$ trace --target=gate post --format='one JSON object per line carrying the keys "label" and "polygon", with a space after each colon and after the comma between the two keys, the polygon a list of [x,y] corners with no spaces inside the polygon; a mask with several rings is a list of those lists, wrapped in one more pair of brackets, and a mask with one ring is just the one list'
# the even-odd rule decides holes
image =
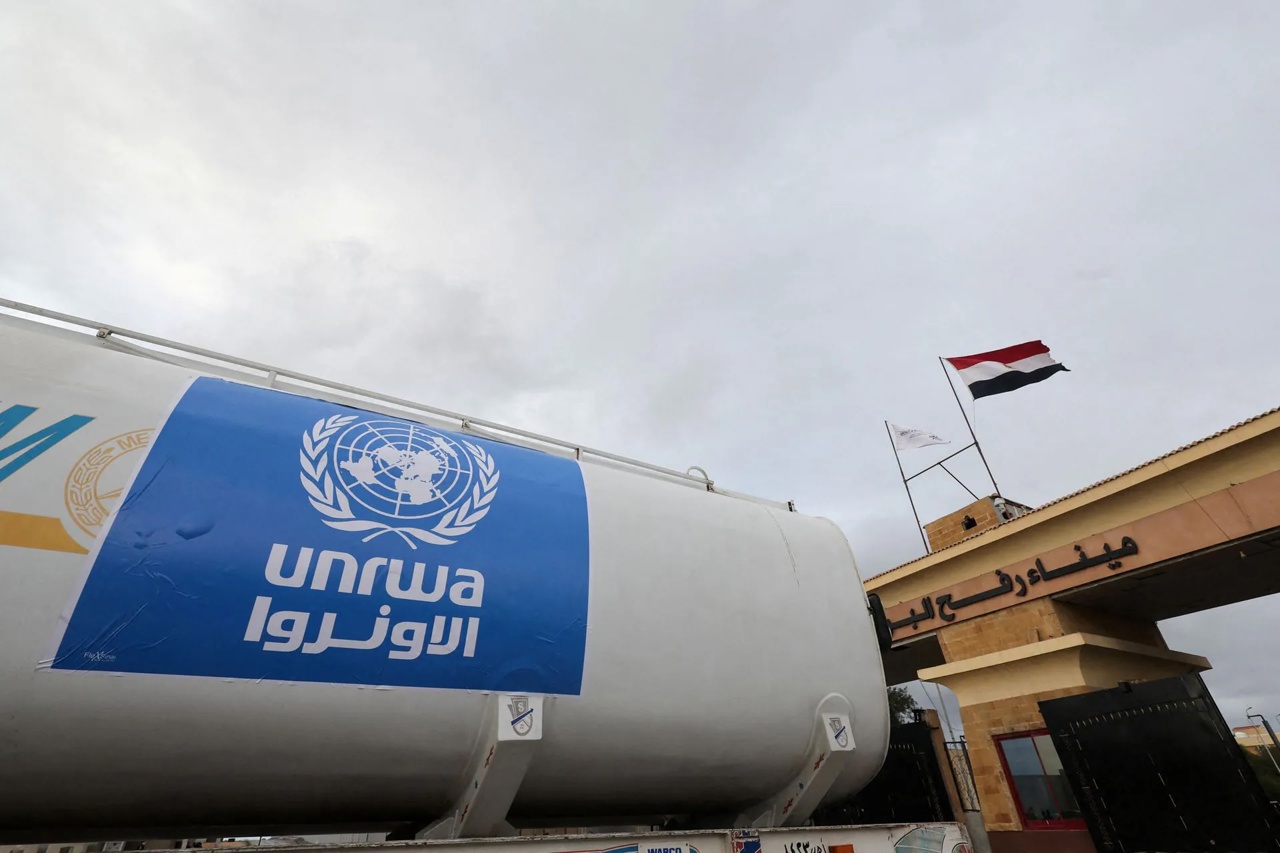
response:
{"label": "gate post", "polygon": [[1122,679],[1162,678],[1198,672],[1210,666],[1204,658],[1167,649],[1155,624],[1120,618],[1044,598],[953,624],[937,635],[946,664],[919,670],[919,679],[946,685],[958,698],[986,830],[992,835],[1000,835],[1001,846],[1030,844],[1042,829],[1062,830],[1062,841],[1071,835],[1081,851],[1092,850],[1085,822],[1066,793],[1063,804],[1021,803],[1008,766],[1009,750],[1027,752],[1041,735],[1049,743],[1039,702],[1115,686]]}

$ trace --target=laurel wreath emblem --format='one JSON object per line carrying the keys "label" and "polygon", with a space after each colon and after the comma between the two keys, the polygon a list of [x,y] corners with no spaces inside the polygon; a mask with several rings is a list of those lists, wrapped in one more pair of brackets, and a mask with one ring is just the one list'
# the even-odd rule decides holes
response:
{"label": "laurel wreath emblem", "polygon": [[493,459],[483,448],[464,440],[460,441],[476,464],[477,480],[467,498],[444,514],[431,529],[408,526],[397,527],[373,520],[358,518],[352,510],[348,496],[334,481],[326,451],[335,435],[357,420],[356,416],[335,415],[318,421],[303,434],[299,458],[301,466],[300,479],[313,508],[325,516],[324,523],[334,529],[355,532],[368,532],[361,540],[367,542],[385,533],[396,533],[412,548],[418,548],[415,541],[435,545],[449,545],[473,529],[475,525],[487,515],[497,491],[500,475]]}

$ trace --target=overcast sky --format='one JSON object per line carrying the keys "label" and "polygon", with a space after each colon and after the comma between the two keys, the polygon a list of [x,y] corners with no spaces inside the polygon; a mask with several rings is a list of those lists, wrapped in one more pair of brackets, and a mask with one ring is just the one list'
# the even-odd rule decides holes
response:
{"label": "overcast sky", "polygon": [[[1042,338],[1071,372],[976,405],[976,427],[1004,494],[1037,505],[1280,403],[1276,319],[1280,303],[1280,4],[1180,2],[629,2],[69,2],[9,0],[0,7],[0,285],[3,295],[510,423],[681,469],[700,464],[726,488],[787,500],[843,526],[868,577],[922,552],[882,422],[885,418],[963,441],[966,430],[936,359]],[[1234,725],[1247,705],[1280,714],[1280,640],[1256,627],[1280,614],[1277,601],[1263,600],[1164,624],[1171,646],[1211,657],[1210,686]],[[926,521],[969,500],[938,471],[918,481]],[[945,455],[936,448],[906,454],[909,469]],[[980,491],[981,468],[961,460],[956,470]]]}

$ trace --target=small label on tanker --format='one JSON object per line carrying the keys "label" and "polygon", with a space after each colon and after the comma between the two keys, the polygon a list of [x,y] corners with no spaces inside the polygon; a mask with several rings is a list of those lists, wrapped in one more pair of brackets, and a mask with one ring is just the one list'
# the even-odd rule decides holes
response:
{"label": "small label on tanker", "polygon": [[51,666],[56,669],[578,695],[586,642],[589,566],[586,496],[576,461],[300,396],[204,377],[194,380],[160,430],[97,550]]}

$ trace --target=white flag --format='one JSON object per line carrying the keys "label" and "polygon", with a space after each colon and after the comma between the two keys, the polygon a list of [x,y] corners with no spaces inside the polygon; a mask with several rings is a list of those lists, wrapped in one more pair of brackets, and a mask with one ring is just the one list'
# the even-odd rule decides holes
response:
{"label": "white flag", "polygon": [[949,440],[944,439],[936,434],[922,430],[905,427],[890,423],[890,429],[892,434],[894,446],[898,450],[921,448],[934,445],[943,445],[950,444]]}

